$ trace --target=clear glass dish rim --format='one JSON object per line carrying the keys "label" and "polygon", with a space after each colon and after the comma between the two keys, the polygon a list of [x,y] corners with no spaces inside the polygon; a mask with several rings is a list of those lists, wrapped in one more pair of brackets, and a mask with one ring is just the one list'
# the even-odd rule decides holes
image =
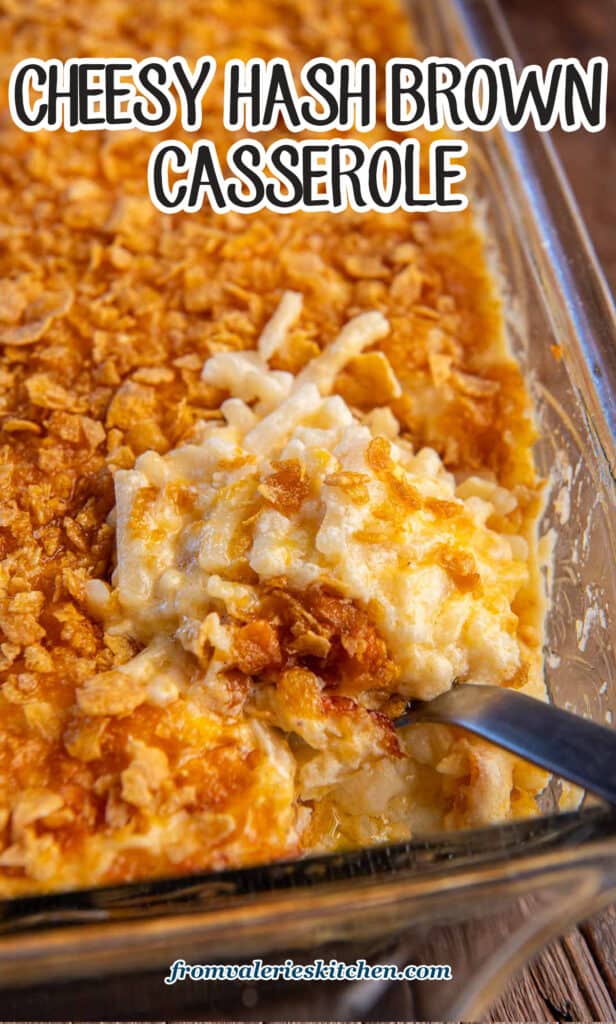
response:
{"label": "clear glass dish rim", "polygon": [[[592,807],[573,812],[422,840],[247,868],[0,900],[0,974],[21,948],[30,965],[63,946],[67,952],[83,930],[101,932],[118,921],[141,923],[145,932],[158,920],[194,913],[200,918],[208,914],[203,895],[223,894],[217,915],[226,907],[244,907],[247,916],[254,915],[261,897],[266,901],[284,893],[310,890],[310,910],[315,910],[320,896],[346,885],[351,904],[359,883],[365,887],[381,885],[385,878],[396,878],[411,899],[419,881],[424,889],[434,880],[435,893],[445,872],[453,885],[458,873],[463,888],[486,871],[489,864],[492,883],[510,879],[512,856],[516,871],[534,864],[538,871],[576,866],[596,848],[598,856],[616,856],[616,813],[606,807]],[[524,204],[524,214],[543,244],[535,254],[546,282],[548,303],[564,299],[569,324],[578,347],[577,355],[591,427],[612,483],[616,464],[616,309],[569,186],[549,138],[528,130],[512,135],[501,132],[499,142],[509,167],[511,180]],[[418,25],[420,37],[430,39],[435,31],[452,45],[450,51],[464,61],[477,57],[517,56],[503,16],[494,0],[410,0],[414,24]]]}

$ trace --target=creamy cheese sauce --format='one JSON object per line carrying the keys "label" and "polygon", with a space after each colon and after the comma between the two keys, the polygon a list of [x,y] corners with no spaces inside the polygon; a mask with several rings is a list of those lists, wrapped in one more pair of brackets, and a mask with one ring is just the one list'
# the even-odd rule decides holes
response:
{"label": "creamy cheese sauce", "polygon": [[[0,433],[3,502],[0,525],[0,894],[5,896],[219,869],[534,814],[545,775],[453,727],[418,726],[397,735],[390,725],[408,695],[430,695],[463,678],[518,687],[541,697],[542,595],[535,533],[542,495],[531,453],[535,430],[524,378],[507,348],[501,302],[472,209],[453,216],[366,212],[230,215],[160,215],[147,198],[146,165],[156,138],[141,132],[22,133],[4,110],[0,122],[3,245],[0,249]],[[295,75],[314,56],[374,60],[379,68],[399,53],[418,54],[399,0],[280,0],[276,5],[228,0],[138,5],[126,0],[99,0],[96,19],[85,0],[54,12],[35,0],[26,19],[18,4],[3,12],[0,63],[4,98],[10,69],[22,58],[130,56],[138,61],[154,53],[215,54],[220,69],[229,57],[287,58]],[[223,127],[222,75],[207,90],[204,121],[219,153],[235,140]],[[387,141],[381,76],[377,76],[379,117],[365,144]]]}
{"label": "creamy cheese sauce", "polygon": [[[120,628],[143,640],[166,635],[190,651],[207,615],[221,613],[232,622],[237,605],[256,616],[265,584],[280,578],[292,593],[321,584],[367,609],[397,666],[396,690],[406,697],[428,699],[449,688],[456,678],[503,684],[513,680],[523,663],[511,605],[528,575],[526,541],[521,536],[500,534],[486,525],[496,508],[510,513],[517,505],[515,496],[487,480],[469,477],[457,491],[454,477],[445,470],[436,452],[426,448],[416,453],[404,438],[386,439],[354,414],[341,396],[331,394],[338,373],[362,350],[388,331],[388,323],[376,313],[359,316],[296,377],[269,369],[261,351],[272,353],[272,325],[283,323],[294,293],[286,294],[263,334],[257,351],[211,357],[204,366],[203,379],[231,393],[221,407],[226,422],[203,425],[201,443],[183,446],[162,457],[150,451],[139,458],[133,470],[118,471],[115,478],[118,563],[109,602],[121,619]],[[231,626],[219,630],[222,648],[213,643],[213,656],[223,665],[232,661]],[[90,591],[95,602],[100,591],[96,585]]]}
{"label": "creamy cheese sauce", "polygon": [[[146,645],[139,654],[116,671],[88,681],[77,696],[82,709],[91,715],[121,714],[136,701],[164,706],[179,698],[238,729],[234,744],[257,727],[259,743],[267,735],[271,765],[287,782],[287,840],[305,849],[335,844],[351,833],[393,837],[408,834],[414,811],[435,788],[424,786],[421,770],[435,758],[410,729],[402,747],[381,713],[398,697],[429,699],[461,680],[540,690],[537,655],[518,637],[514,602],[529,579],[528,542],[521,534],[501,533],[488,523],[517,509],[517,496],[488,477],[468,476],[458,485],[433,449],[414,450],[392,414],[382,420],[388,436],[379,432],[379,416],[354,412],[334,389],[346,366],[389,333],[389,324],[378,312],[359,315],[295,375],[270,369],[268,362],[285,343],[285,334],[301,313],[301,296],[286,292],[253,350],[215,355],[204,363],[202,378],[229,395],[221,404],[222,419],[198,424],[195,441],[161,455],[146,451],[131,469],[115,473],[117,561],[110,588],[95,580],[86,589],[93,611],[105,620],[110,633],[126,634]],[[455,776],[474,755],[473,800],[479,821],[506,816],[511,796],[513,763],[509,755],[487,748],[469,755],[462,740],[455,754],[437,758],[436,773]],[[327,629],[327,600],[334,603],[333,615],[356,616],[349,629],[332,638],[332,622]],[[229,678],[242,674],[247,696],[240,713],[229,698]],[[285,600],[301,609],[290,633],[278,609]],[[401,392],[396,376],[383,355],[392,399]],[[442,813],[443,792],[433,794],[432,817]],[[317,822],[328,803],[333,815],[325,829]],[[344,662],[360,663],[366,647],[372,649],[361,670]],[[337,643],[345,652],[337,662],[332,651]]]}

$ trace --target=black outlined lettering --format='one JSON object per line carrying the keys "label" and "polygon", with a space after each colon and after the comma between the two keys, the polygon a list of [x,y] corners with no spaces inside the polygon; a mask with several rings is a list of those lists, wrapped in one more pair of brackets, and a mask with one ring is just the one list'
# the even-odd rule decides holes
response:
{"label": "black outlined lettering", "polygon": [[590,59],[586,71],[578,62],[574,62],[568,67],[565,85],[565,96],[564,101],[565,121],[569,128],[564,130],[573,131],[582,126],[589,131],[600,131],[605,127],[607,79],[607,61],[603,58]]}
{"label": "black outlined lettering", "polygon": [[34,131],[38,129],[47,113],[47,105],[44,101],[42,96],[35,100],[32,106],[29,100],[30,90],[40,91],[46,80],[46,73],[44,65],[40,60],[32,59],[23,61],[14,68],[11,77],[9,91],[9,100],[12,118],[15,123],[25,131]]}
{"label": "black outlined lettering", "polygon": [[253,112],[259,108],[261,103],[261,80],[263,61],[256,59],[245,63],[239,60],[231,60],[226,63],[224,90],[225,103],[223,124],[226,129],[232,131],[240,130],[244,127],[251,132],[257,130],[253,117]]}
{"label": "black outlined lettering", "polygon": [[121,106],[126,103],[128,97],[135,97],[136,91],[134,85],[122,82],[121,78],[132,71],[132,64],[128,61],[111,61],[106,64],[104,69],[105,89],[104,119],[108,125],[115,127],[127,127],[131,125],[132,117],[126,112],[122,113]]}
{"label": "black outlined lettering", "polygon": [[155,148],[150,156],[148,168],[148,183],[151,200],[161,212],[172,212],[180,208],[185,200],[188,191],[187,185],[180,182],[171,185],[169,179],[170,170],[178,174],[186,167],[190,160],[190,152],[184,144],[176,143],[162,142]]}
{"label": "black outlined lettering", "polygon": [[[308,61],[299,72],[299,86],[287,59],[229,60],[224,69],[224,127],[230,131],[256,133],[283,127],[293,136],[307,130],[313,138],[283,138],[266,147],[258,141],[244,138],[232,144],[222,161],[213,142],[202,138],[191,147],[176,139],[158,143],[148,164],[148,185],[153,204],[163,213],[196,212],[207,202],[215,212],[326,210],[459,210],[468,203],[457,187],[465,178],[465,141],[439,138],[430,143],[411,138],[388,139],[369,145],[356,138],[335,137],[335,132],[370,132],[376,125],[376,66],[373,60],[333,60],[323,57]],[[499,123],[512,133],[531,123],[536,131],[549,131],[557,124],[566,131],[600,131],[605,127],[608,65],[604,57],[593,58],[584,65],[574,57],[551,61],[545,70],[533,65],[518,70],[509,58],[466,63],[430,56],[424,60],[395,58],[387,62],[385,74],[386,123],[389,131],[407,133],[420,126],[430,131],[489,131]],[[14,123],[26,132],[64,130],[68,132],[137,129],[148,133],[165,129],[178,118],[185,132],[196,132],[203,124],[203,101],[218,69],[212,56],[200,56],[192,70],[181,55],[172,58],[120,59],[21,60],[12,71],[9,84],[9,107]],[[315,139],[314,134],[326,132],[332,137]]]}
{"label": "black outlined lettering", "polygon": [[[207,200],[215,212],[250,212],[263,208],[282,213],[313,210],[336,212],[344,209],[388,211],[399,209],[445,210],[466,208],[468,198],[452,191],[452,185],[463,181],[466,168],[453,162],[466,155],[468,146],[463,140],[435,140],[429,147],[429,184],[425,192],[421,192],[419,170],[422,147],[416,138],[399,142],[381,142],[368,147],[361,141],[328,139],[318,142],[283,138],[266,149],[257,141],[240,140],[232,146],[227,156],[228,176],[222,169],[213,142],[200,140],[190,149],[182,143],[164,142],[158,145],[150,158],[148,180],[153,202],[161,212],[197,212]],[[181,175],[181,181],[171,182],[171,175]]]}
{"label": "black outlined lettering", "polygon": [[388,126],[394,130],[402,130],[409,129],[418,125],[422,122],[426,104],[421,88],[422,80],[422,74],[420,62],[416,61],[407,61],[389,60],[386,67],[386,86],[388,101]]}
{"label": "black outlined lettering", "polygon": [[[77,89],[73,90],[71,82],[71,112],[74,101],[77,114],[76,118],[71,115],[71,127],[94,128],[99,128],[107,123],[103,113],[105,89],[102,84],[104,80],[105,64],[99,63],[81,64],[77,66]],[[90,102],[93,98],[94,102]]]}
{"label": "black outlined lettering", "polygon": [[[585,67],[575,58],[552,60],[544,71],[534,64],[518,71],[510,59],[476,60],[466,65],[456,60],[431,57],[423,60],[393,58],[386,65],[386,125],[391,131],[402,132],[415,128],[487,131],[499,122],[509,131],[519,131],[530,120],[537,131],[548,131],[558,123],[565,131],[600,131],[605,127],[608,61],[602,57],[592,58]],[[9,105],[13,121],[25,131],[64,129],[70,131],[134,128],[152,132],[170,125],[178,113],[185,131],[196,131],[202,125],[202,102],[217,69],[214,57],[200,57],[193,72],[182,56],[164,60],[154,57],[141,61],[113,59],[23,60],[14,67],[9,84]],[[357,61],[316,58],[305,65],[299,74],[305,95],[299,96],[288,60],[229,60],[225,68],[224,125],[228,130],[269,131],[281,120],[289,132],[371,131],[376,123],[376,66],[371,58]]]}
{"label": "black outlined lettering", "polygon": [[[300,105],[303,119],[307,126],[317,129],[321,127],[331,126],[338,117],[339,103],[336,91],[336,74],[331,60],[323,58],[314,60],[305,65],[302,71],[302,83],[311,93],[312,98],[302,100]],[[319,114],[319,105],[323,110]]]}
{"label": "black outlined lettering", "polygon": [[508,125],[521,127],[532,116],[536,128],[545,130],[554,126],[558,114],[557,107],[558,91],[563,71],[563,62],[552,62],[545,74],[539,65],[530,65],[524,68],[519,80],[515,74],[511,62],[503,62],[499,68],[505,117]]}
{"label": "black outlined lettering", "polygon": [[[238,181],[230,180],[227,189],[227,193],[230,204],[236,209],[251,212],[261,209],[265,195],[265,181],[258,169],[264,165],[264,148],[260,143],[252,141],[241,141],[232,146],[227,155],[227,161],[231,170],[238,175]],[[239,187],[243,184],[248,187],[248,194]]]}
{"label": "black outlined lettering", "polygon": [[476,62],[465,78],[464,89],[464,104],[471,120],[479,127],[484,127],[489,124],[493,124],[497,112],[498,96],[498,81],[496,71],[490,61]]}
{"label": "black outlined lettering", "polygon": [[276,58],[267,62],[258,57],[244,62],[236,59],[227,62],[225,69],[224,127],[229,131],[247,130],[251,132],[268,131],[275,127],[279,117],[289,132],[307,130],[320,131],[356,129],[361,132],[371,130],[376,123],[375,100],[376,66],[373,60],[367,58],[356,62],[346,59],[335,61],[323,57],[306,63],[301,73],[301,82],[307,96],[299,98],[289,61]]}
{"label": "black outlined lettering", "polygon": [[200,104],[211,82],[216,69],[216,61],[210,57],[200,57],[197,62],[195,73],[191,74],[186,60],[182,57],[175,57],[169,63],[174,76],[181,102],[181,119],[182,127],[188,131],[196,131],[201,125],[201,119]]}
{"label": "black outlined lettering", "polygon": [[217,153],[214,144],[209,141],[203,141],[198,144],[192,173],[187,206],[188,211],[200,209],[204,192],[208,197],[212,208],[217,212],[224,212],[228,207],[223,190],[223,178]]}
{"label": "black outlined lettering", "polygon": [[302,124],[297,111],[299,102],[292,79],[289,74],[288,64],[285,68],[285,62],[273,61],[270,64],[269,79],[262,116],[264,124],[273,127],[278,117],[281,116],[289,130],[298,130]]}
{"label": "black outlined lettering", "polygon": [[342,209],[347,205],[357,211],[368,209],[368,202],[363,198],[359,173],[365,162],[365,148],[362,144],[350,142],[343,146],[332,146],[332,208],[336,211]]}
{"label": "black outlined lettering", "polygon": [[530,120],[537,131],[550,131],[557,123],[565,132],[584,128],[591,133],[605,128],[608,65],[604,57],[591,58],[585,68],[576,58],[556,59],[550,61],[545,71],[537,65],[528,65],[519,72],[509,57],[492,60],[477,59],[466,65],[457,60],[431,57],[422,61],[391,59],[386,66],[387,101],[386,124],[391,131],[407,131],[421,125],[429,130],[442,129],[488,131],[500,122],[507,131],[520,131]]}
{"label": "black outlined lettering", "polygon": [[330,204],[330,199],[322,191],[320,185],[326,183],[322,180],[329,178],[326,156],[331,148],[325,143],[306,145],[302,147],[302,186],[304,207],[308,209],[327,208]]}
{"label": "black outlined lettering", "polygon": [[426,62],[428,74],[427,97],[427,109],[430,122],[439,126],[446,125],[455,129],[464,127],[464,121],[460,114],[456,92],[462,80],[462,67],[459,62],[453,60],[443,61],[428,59]]}
{"label": "black outlined lettering", "polygon": [[451,195],[451,183],[463,180],[466,174],[465,168],[461,166],[452,166],[452,158],[462,158],[467,152],[467,144],[459,141],[439,140],[432,144],[430,153],[431,169],[431,178],[435,183],[435,202],[436,208],[442,211],[449,209],[463,209],[468,203],[462,195]]}
{"label": "black outlined lettering", "polygon": [[[340,112],[338,130],[352,127],[354,122],[359,131],[366,131],[374,126],[374,117],[371,107],[371,99],[374,94],[374,84],[375,66],[373,61],[369,60],[358,61],[355,76],[352,63],[348,61],[339,61],[340,87]],[[355,85],[352,78],[356,79]]]}
{"label": "black outlined lettering", "polygon": [[[67,131],[139,129],[145,131],[157,131],[173,123],[179,108],[182,126],[187,130],[195,130],[201,126],[201,101],[214,76],[216,64],[212,57],[200,57],[193,75],[183,57],[168,61],[150,57],[142,61],[103,59],[71,59],[65,62],[53,59],[47,61],[33,60],[21,61],[12,71],[9,86],[9,103],[12,119],[25,131],[47,130],[54,131],[63,128]],[[30,89],[41,95],[30,104]]]}
{"label": "black outlined lettering", "polygon": [[266,189],[267,208],[274,210],[294,210],[301,207],[302,191],[302,179],[300,175],[295,173],[294,168],[299,167],[301,159],[300,151],[296,143],[290,141],[278,143],[271,147],[269,157],[272,169],[282,178],[286,191],[281,188],[278,181],[268,181]]}
{"label": "black outlined lettering", "polygon": [[368,178],[368,186],[371,203],[376,210],[388,210],[399,204],[402,180],[402,166],[399,148],[395,144],[381,143],[375,149],[369,163]]}
{"label": "black outlined lettering", "polygon": [[[168,126],[173,119],[174,111],[168,92],[164,87],[168,79],[166,61],[150,59],[142,62],[138,67],[137,76],[141,89],[145,94],[145,98],[140,96],[136,98],[133,107],[134,116],[143,130],[156,131]],[[148,104],[153,110],[148,110]]]}

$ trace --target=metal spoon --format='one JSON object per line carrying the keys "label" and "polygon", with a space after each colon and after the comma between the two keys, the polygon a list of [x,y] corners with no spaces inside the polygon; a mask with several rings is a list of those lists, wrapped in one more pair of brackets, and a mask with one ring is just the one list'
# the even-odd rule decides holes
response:
{"label": "metal spoon", "polygon": [[572,782],[616,805],[616,731],[510,689],[486,685],[458,684],[449,691],[428,702],[413,701],[403,716],[393,721],[397,728],[421,722],[446,723],[459,725]]}

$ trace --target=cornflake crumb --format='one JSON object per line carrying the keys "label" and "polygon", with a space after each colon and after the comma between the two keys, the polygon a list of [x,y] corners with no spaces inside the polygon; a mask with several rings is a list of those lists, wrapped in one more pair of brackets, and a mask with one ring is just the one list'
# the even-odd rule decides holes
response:
{"label": "cornflake crumb", "polygon": [[[208,209],[170,219],[153,209],[146,192],[146,163],[157,137],[139,132],[22,133],[5,112],[0,121],[2,240],[0,254],[0,702],[0,895],[10,896],[269,861],[316,849],[347,847],[533,812],[541,777],[511,774],[511,762],[478,741],[462,745],[454,730],[421,727],[399,738],[390,726],[399,669],[376,609],[335,586],[293,586],[284,574],[302,564],[301,546],[288,564],[281,556],[263,594],[246,539],[266,517],[273,528],[306,514],[324,491],[337,507],[375,512],[356,540],[367,550],[400,529],[402,512],[447,521],[452,532],[462,528],[454,510],[471,501],[478,518],[516,490],[516,507],[499,509],[496,533],[526,536],[532,565],[532,523],[540,502],[531,451],[534,434],[526,387],[504,344],[501,311],[470,210],[455,218],[389,213],[215,215]],[[310,467],[293,451],[270,460],[258,482],[245,483],[247,461],[232,450],[217,453],[233,486],[237,520],[224,563],[208,570],[208,593],[185,591],[193,615],[154,636],[126,630],[135,606],[122,605],[111,582],[116,562],[116,532],[126,528],[113,485],[148,452],[172,461],[188,440],[198,447],[211,429],[255,431],[243,458],[261,461],[278,428],[261,431],[267,394],[228,407],[229,387],[201,377],[211,357],[258,353],[259,338],[271,389],[282,391],[305,371],[298,424],[323,387],[356,428],[380,437],[372,467],[316,452]],[[3,12],[1,85],[6,104],[8,71],[23,57],[57,58],[59,38],[66,53],[121,54],[137,59],[180,49],[190,64],[204,52],[223,58],[230,38],[245,58],[287,56],[295,72],[312,57],[371,57],[380,65],[401,52],[415,52],[405,13],[395,0],[358,0],[350,14],[343,0],[318,8],[312,0],[285,0],[276,8],[249,0],[238,22],[236,4],[223,0],[207,12],[193,0],[148,12],[147,26],[132,3],[100,0],[95,16],[82,0],[56,11],[35,0],[25,20],[19,4]],[[140,522],[166,536],[199,511],[190,467],[158,519],[156,464],[150,459],[152,503],[142,502]],[[422,495],[390,465],[391,445],[401,445],[422,471],[484,481],[460,495]],[[533,688],[537,661],[537,609],[519,600],[506,623]],[[443,551],[438,578],[462,603],[480,599],[482,567]],[[222,83],[216,78],[206,97],[209,136],[222,151],[229,142],[222,129]],[[376,472],[387,496],[374,508],[369,494]],[[355,333],[332,355],[331,343],[350,322]],[[168,608],[174,603],[174,577],[160,578]],[[388,137],[380,121],[367,144]],[[446,630],[465,629],[453,610]],[[480,628],[467,645],[491,642]],[[508,686],[525,681],[514,664]],[[136,600],[148,580],[135,574]],[[217,566],[213,543],[204,556]]]}

